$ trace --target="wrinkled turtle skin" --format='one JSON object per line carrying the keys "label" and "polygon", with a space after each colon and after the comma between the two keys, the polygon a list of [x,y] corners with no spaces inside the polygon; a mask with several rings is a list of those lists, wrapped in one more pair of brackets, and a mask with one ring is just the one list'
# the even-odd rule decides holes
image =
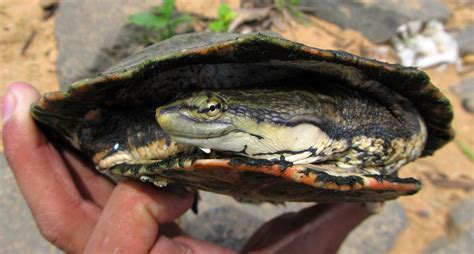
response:
{"label": "wrinkled turtle skin", "polygon": [[[450,124],[453,116],[449,101],[431,84],[428,76],[418,69],[366,59],[341,51],[321,50],[280,38],[273,35],[257,33],[248,35],[199,33],[177,36],[149,47],[95,77],[73,83],[66,92],[47,92],[32,108],[32,115],[49,136],[66,141],[95,163],[98,169],[108,171],[114,175],[135,178],[161,185],[172,182],[199,189],[230,195],[243,200],[255,200],[277,202],[292,201],[341,202],[351,201],[364,202],[382,201],[417,192],[421,184],[414,178],[401,179],[396,176],[396,169],[420,156],[430,155],[454,137]],[[313,94],[326,93],[336,105],[334,111],[339,120],[331,113],[324,116],[329,129],[346,130],[336,138],[352,148],[349,157],[338,162],[350,162],[354,157],[362,164],[369,160],[374,165],[383,165],[389,157],[393,159],[390,170],[385,170],[384,166],[371,171],[360,168],[346,173],[337,163],[317,163],[307,166],[285,160],[286,154],[279,159],[253,158],[244,153],[226,153],[206,154],[195,147],[175,141],[166,131],[183,127],[171,125],[161,129],[157,121],[182,95],[201,91],[239,90],[240,89],[303,89]],[[364,110],[354,111],[355,106],[337,102],[356,93],[364,101]],[[273,101],[267,111],[276,110],[282,103]],[[285,103],[298,109],[296,101]],[[273,118],[260,120],[272,122]]]}

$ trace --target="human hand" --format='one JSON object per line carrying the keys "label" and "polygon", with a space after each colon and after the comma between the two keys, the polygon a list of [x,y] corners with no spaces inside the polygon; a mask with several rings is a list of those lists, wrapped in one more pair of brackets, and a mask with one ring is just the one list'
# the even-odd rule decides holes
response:
{"label": "human hand", "polygon": [[47,240],[66,252],[109,253],[116,252],[151,253],[220,253],[229,251],[206,242],[183,236],[173,221],[186,211],[192,204],[194,195],[185,189],[173,188],[160,189],[133,181],[126,181],[115,185],[105,177],[98,174],[88,165],[66,149],[57,150],[45,137],[35,124],[29,113],[31,103],[39,100],[39,93],[30,85],[18,83],[10,86],[4,97],[3,110],[3,138],[6,157],[14,174],[21,191],[27,202],[40,231]]}
{"label": "human hand", "polygon": [[[167,188],[161,189],[134,181],[125,181],[116,185],[96,172],[86,163],[67,149],[56,149],[38,129],[29,113],[30,105],[39,98],[38,92],[28,84],[18,83],[9,87],[4,97],[3,110],[3,139],[6,157],[41,232],[46,239],[67,252],[107,253],[111,252],[158,253],[231,253],[231,251],[201,240],[194,239],[184,235],[173,221],[185,212],[193,203],[193,194],[181,188]],[[360,204],[314,206],[295,214],[281,216],[267,223],[254,234],[244,248],[244,251],[264,250],[270,252],[283,252],[287,250],[298,250],[298,253],[326,253],[335,252],[346,235],[368,215],[366,211]]]}

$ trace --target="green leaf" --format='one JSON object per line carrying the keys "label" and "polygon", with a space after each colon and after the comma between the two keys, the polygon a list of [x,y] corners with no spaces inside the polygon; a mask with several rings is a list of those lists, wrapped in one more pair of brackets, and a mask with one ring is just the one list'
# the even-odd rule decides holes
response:
{"label": "green leaf", "polygon": [[220,20],[227,21],[231,21],[238,15],[226,4],[221,4],[218,9],[218,13],[217,13],[219,21]]}
{"label": "green leaf", "polygon": [[231,11],[231,12],[228,13],[224,16],[223,16],[222,20],[229,23],[238,15],[236,13]]}
{"label": "green leaf", "polygon": [[129,21],[134,24],[139,26],[148,27],[146,28],[160,29],[167,26],[167,20],[161,17],[157,16],[150,11],[146,11],[148,12],[143,12],[132,15],[129,17]]}
{"label": "green leaf", "polygon": [[294,6],[298,5],[299,4],[299,0],[290,0],[290,4]]}
{"label": "green leaf", "polygon": [[218,9],[218,10],[217,14],[219,19],[223,19],[228,13],[232,12],[232,11],[228,5],[226,4],[221,4]]}
{"label": "green leaf", "polygon": [[155,38],[148,38],[154,41],[156,41],[168,38],[172,36],[176,33],[176,29],[179,24],[191,22],[192,21],[192,17],[188,15],[175,15],[175,4],[176,0],[163,0],[162,5],[154,7],[149,11],[139,13],[129,16],[130,23],[150,29],[153,29],[155,33],[159,34],[159,36],[155,36]]}
{"label": "green leaf", "polygon": [[223,32],[227,31],[229,26],[231,22],[237,15],[227,4],[221,4],[218,9],[217,12],[218,20],[214,21],[209,24],[209,29],[214,32]]}
{"label": "green leaf", "polygon": [[225,32],[227,30],[225,26],[222,21],[218,20],[216,21],[214,21],[209,24],[209,29],[213,32]]}
{"label": "green leaf", "polygon": [[164,0],[162,5],[161,8],[161,14],[165,17],[169,19],[171,19],[174,11],[175,1],[176,0]]}

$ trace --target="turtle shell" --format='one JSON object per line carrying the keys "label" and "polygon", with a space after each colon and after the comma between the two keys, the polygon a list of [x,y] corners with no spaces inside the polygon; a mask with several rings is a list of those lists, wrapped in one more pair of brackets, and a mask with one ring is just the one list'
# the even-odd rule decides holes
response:
{"label": "turtle shell", "polygon": [[[62,138],[83,152],[87,157],[92,158],[94,154],[77,141],[86,133],[80,131],[83,124],[94,125],[104,133],[108,134],[106,138],[90,141],[95,146],[110,146],[128,137],[130,130],[123,126],[134,120],[129,118],[120,122],[109,116],[130,112],[145,112],[172,101],[179,92],[211,88],[269,87],[277,80],[289,80],[296,81],[302,77],[309,77],[324,80],[332,80],[390,104],[394,93],[407,99],[414,105],[422,117],[427,129],[427,141],[421,156],[430,155],[453,138],[453,132],[450,125],[453,115],[449,101],[431,83],[428,76],[420,70],[363,58],[342,51],[322,50],[287,40],[271,34],[257,33],[244,35],[236,34],[195,33],[177,36],[154,45],[124,60],[117,65],[93,78],[81,80],[72,84],[67,91],[47,93],[32,107],[32,115],[48,133]],[[382,201],[417,192],[421,184],[413,178],[402,179],[392,175],[353,175],[337,176],[324,171],[310,170],[299,165],[237,157],[233,158],[210,159],[197,156],[186,156],[181,158],[171,158],[141,167],[117,166],[110,169],[113,174],[145,179],[144,177],[158,178],[205,190],[231,195],[236,197],[272,201],[314,201],[323,202],[346,201]]]}

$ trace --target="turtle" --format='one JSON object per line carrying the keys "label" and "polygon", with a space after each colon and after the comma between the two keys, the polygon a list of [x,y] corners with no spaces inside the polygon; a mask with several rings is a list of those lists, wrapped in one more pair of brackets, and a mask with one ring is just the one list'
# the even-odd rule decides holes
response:
{"label": "turtle", "polygon": [[449,100],[431,83],[427,74],[419,69],[368,59],[342,51],[318,49],[285,39],[272,33],[235,34],[231,33],[192,33],[175,36],[148,47],[94,77],[78,81],[70,85],[67,90],[46,93],[30,108],[33,118],[51,139],[66,142],[95,164],[98,170],[113,176],[132,178],[162,186],[177,184],[201,190],[229,195],[241,200],[264,202],[378,202],[416,193],[422,185],[415,178],[398,178],[398,168],[418,158],[429,155],[450,141],[454,135],[451,125],[453,115]]}

